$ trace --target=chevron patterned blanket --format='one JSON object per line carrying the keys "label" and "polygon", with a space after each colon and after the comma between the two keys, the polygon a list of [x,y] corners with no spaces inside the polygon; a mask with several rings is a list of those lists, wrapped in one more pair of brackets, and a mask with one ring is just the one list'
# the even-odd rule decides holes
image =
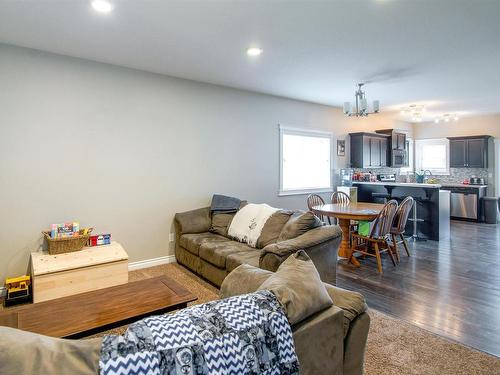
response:
{"label": "chevron patterned blanket", "polygon": [[280,304],[273,293],[266,291],[259,291],[255,293],[233,297],[188,308],[174,314],[149,317],[130,325],[126,332],[122,336],[110,335],[104,337],[102,345],[99,365],[101,375],[122,374],[138,374],[151,375],[176,374],[191,375],[200,374],[207,375],[244,374],[289,375],[299,373],[299,366],[294,346],[291,328]]}

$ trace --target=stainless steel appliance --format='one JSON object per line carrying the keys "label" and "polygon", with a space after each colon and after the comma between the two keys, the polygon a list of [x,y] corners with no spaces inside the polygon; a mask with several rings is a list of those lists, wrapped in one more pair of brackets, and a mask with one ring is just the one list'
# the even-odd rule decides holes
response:
{"label": "stainless steel appliance", "polygon": [[478,220],[478,194],[466,188],[457,188],[451,191],[451,211],[450,216],[460,218]]}
{"label": "stainless steel appliance", "polygon": [[483,215],[482,202],[487,192],[487,186],[467,185],[460,186],[443,184],[440,190],[446,190],[450,191],[450,215],[452,219],[466,220],[479,222],[483,220]]}
{"label": "stainless steel appliance", "polygon": [[476,177],[473,177],[469,178],[469,184],[474,185],[485,185],[485,179],[483,178]]}
{"label": "stainless steel appliance", "polygon": [[392,150],[391,155],[392,159],[391,162],[391,166],[397,168],[406,166],[406,151],[400,150]]}
{"label": "stainless steel appliance", "polygon": [[378,175],[377,176],[377,180],[383,182],[396,182],[396,175],[394,174],[386,174],[384,175],[380,174]]}

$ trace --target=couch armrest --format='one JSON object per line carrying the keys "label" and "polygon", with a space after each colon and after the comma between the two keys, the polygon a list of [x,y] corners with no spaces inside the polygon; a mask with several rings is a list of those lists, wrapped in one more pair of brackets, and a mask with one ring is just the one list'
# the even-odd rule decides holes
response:
{"label": "couch armrest", "polygon": [[333,286],[325,283],[328,292],[334,303],[334,305],[342,309],[344,313],[344,337],[347,336],[351,322],[353,322],[360,315],[366,312],[368,308],[365,299],[363,295],[357,292],[351,291]]}
{"label": "couch armrest", "polygon": [[293,336],[296,351],[300,364],[300,374],[322,375],[324,374],[333,375],[339,375],[343,374],[344,350],[343,325],[343,310],[335,306],[332,306],[309,317],[301,322],[292,326]]}
{"label": "couch armrest", "polygon": [[175,214],[174,221],[177,236],[178,238],[181,234],[192,233],[201,233],[206,232],[210,229],[211,223],[210,208],[208,207],[198,209]]}
{"label": "couch armrest", "polygon": [[370,317],[367,312],[365,312],[355,318],[351,323],[348,334],[344,340],[344,358],[343,375],[364,375],[364,358],[367,341],[370,325]]}
{"label": "couch armrest", "polygon": [[226,298],[238,295],[246,294],[255,292],[265,280],[267,280],[273,273],[247,264],[243,264],[239,266],[226,276],[221,286],[220,293],[220,298]]}
{"label": "couch armrest", "polygon": [[305,249],[312,246],[317,245],[336,238],[341,238],[342,234],[340,227],[336,225],[328,225],[326,226],[322,226],[312,229],[301,235],[295,238],[284,241],[278,242],[268,245],[261,250],[261,260],[266,253],[272,253],[279,256],[287,256],[301,249]]}
{"label": "couch armrest", "polygon": [[311,230],[295,238],[288,240],[268,245],[261,250],[259,264],[260,268],[275,272],[281,263],[285,260],[292,254],[301,249],[305,250],[317,268],[322,281],[332,284],[335,284],[337,253],[342,237],[342,233],[339,226],[334,225],[330,226],[322,226]]}

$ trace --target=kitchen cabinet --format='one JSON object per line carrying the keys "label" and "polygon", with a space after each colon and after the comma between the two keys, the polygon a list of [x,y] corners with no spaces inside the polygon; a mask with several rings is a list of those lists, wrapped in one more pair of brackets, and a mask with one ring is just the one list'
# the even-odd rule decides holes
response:
{"label": "kitchen cabinet", "polygon": [[378,168],[387,166],[388,144],[389,136],[375,133],[363,133],[350,133],[350,140],[351,167],[356,168]]}
{"label": "kitchen cabinet", "polygon": [[390,138],[386,139],[388,143],[386,161],[386,165],[392,167],[399,168],[407,165],[408,161],[408,155],[407,138],[405,133],[399,132],[393,129],[386,129],[382,130],[377,130],[376,133],[386,135]]}
{"label": "kitchen cabinet", "polygon": [[491,136],[471,136],[469,137],[449,137],[450,145],[450,167],[455,168],[488,168],[488,151]]}
{"label": "kitchen cabinet", "polygon": [[393,133],[393,138],[396,138],[396,145],[394,145],[394,140],[393,143],[393,148],[398,149],[396,150],[401,150],[405,151],[406,149],[406,134],[402,133]]}

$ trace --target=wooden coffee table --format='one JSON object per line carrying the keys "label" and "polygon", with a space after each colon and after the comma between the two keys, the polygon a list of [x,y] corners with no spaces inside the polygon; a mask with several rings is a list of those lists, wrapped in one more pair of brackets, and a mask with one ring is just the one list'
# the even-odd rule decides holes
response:
{"label": "wooden coffee table", "polygon": [[54,337],[77,338],[87,336],[136,321],[148,315],[158,314],[186,307],[189,302],[194,301],[198,298],[176,282],[166,276],[160,276],[104,289],[8,309],[0,313],[0,325],[7,326]]}

